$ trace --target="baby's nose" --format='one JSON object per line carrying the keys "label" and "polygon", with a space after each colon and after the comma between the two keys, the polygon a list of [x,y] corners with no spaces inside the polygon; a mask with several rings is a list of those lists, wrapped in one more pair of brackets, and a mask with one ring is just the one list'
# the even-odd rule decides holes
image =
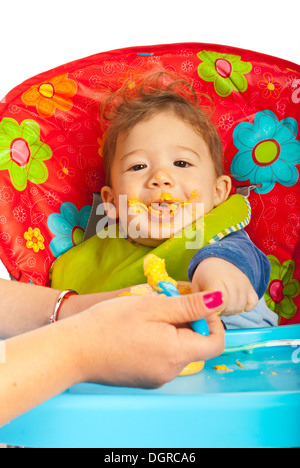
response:
{"label": "baby's nose", "polygon": [[174,181],[172,177],[166,172],[161,172],[153,175],[149,180],[149,186],[154,187],[168,186],[172,186],[174,185]]}

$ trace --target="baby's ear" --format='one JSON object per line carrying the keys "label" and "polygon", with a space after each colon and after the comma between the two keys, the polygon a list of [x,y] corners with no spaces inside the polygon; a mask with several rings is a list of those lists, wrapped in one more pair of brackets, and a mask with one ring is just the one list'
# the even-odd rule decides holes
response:
{"label": "baby's ear", "polygon": [[115,202],[115,196],[112,187],[108,186],[104,186],[101,190],[101,195],[103,202],[106,215],[112,219],[117,219],[118,217],[117,208]]}
{"label": "baby's ear", "polygon": [[215,190],[214,205],[215,207],[220,205],[221,204],[226,201],[230,193],[232,185],[231,179],[229,176],[223,175],[219,177],[218,176],[216,183]]}

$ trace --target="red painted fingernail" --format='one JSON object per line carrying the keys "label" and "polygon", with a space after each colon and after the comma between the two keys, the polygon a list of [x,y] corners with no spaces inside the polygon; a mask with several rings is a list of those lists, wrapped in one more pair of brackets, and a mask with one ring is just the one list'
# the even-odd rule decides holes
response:
{"label": "red painted fingernail", "polygon": [[223,296],[221,292],[217,291],[218,292],[214,292],[206,294],[203,297],[203,301],[206,307],[210,309],[212,309],[222,305],[223,303]]}

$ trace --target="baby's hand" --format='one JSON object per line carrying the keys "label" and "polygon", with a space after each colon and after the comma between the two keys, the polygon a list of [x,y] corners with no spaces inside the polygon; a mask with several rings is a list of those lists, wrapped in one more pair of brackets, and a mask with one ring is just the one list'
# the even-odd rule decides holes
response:
{"label": "baby's hand", "polygon": [[244,311],[248,312],[255,308],[259,299],[249,279],[241,270],[231,263],[219,258],[214,257],[206,259],[198,265],[193,277],[192,288],[193,293],[202,291],[213,290],[217,290],[223,292],[224,302],[224,308],[221,314],[225,316],[236,315]]}

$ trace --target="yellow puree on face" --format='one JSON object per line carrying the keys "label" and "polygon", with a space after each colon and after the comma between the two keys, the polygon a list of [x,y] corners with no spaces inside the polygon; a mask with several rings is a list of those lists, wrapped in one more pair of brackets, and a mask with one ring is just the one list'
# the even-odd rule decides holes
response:
{"label": "yellow puree on face", "polygon": [[[172,197],[172,195],[168,193],[163,193],[160,198],[161,201],[180,201],[180,199],[175,199],[177,198]],[[139,204],[147,206],[143,202],[138,199],[133,199],[128,201],[129,206],[131,206],[135,204]]]}
{"label": "yellow puree on face", "polygon": [[[138,199],[128,200],[128,205],[131,206],[135,206],[136,204],[136,212],[139,213],[141,208],[145,210],[146,211],[150,211],[154,212],[159,213],[159,211],[152,208],[151,205],[148,206],[143,202]],[[170,205],[170,213],[171,215],[175,213],[178,209],[178,203],[181,200],[178,198],[173,197],[170,193],[163,193],[160,198],[162,202],[165,201],[171,201],[178,202]],[[197,196],[197,192],[195,189],[190,196],[191,199],[196,197]],[[184,206],[190,204],[190,202],[183,202],[179,205],[184,208]]]}

